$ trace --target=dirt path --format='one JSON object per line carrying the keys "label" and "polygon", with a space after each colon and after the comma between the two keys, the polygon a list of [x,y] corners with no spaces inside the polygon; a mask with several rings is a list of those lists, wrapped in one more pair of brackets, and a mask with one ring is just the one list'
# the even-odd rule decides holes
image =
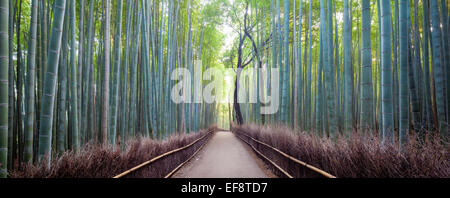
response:
{"label": "dirt path", "polygon": [[275,177],[275,175],[268,170],[265,165],[252,151],[250,147],[241,141],[231,132],[216,132],[214,135],[199,153],[188,163],[173,176],[173,178],[260,178]]}

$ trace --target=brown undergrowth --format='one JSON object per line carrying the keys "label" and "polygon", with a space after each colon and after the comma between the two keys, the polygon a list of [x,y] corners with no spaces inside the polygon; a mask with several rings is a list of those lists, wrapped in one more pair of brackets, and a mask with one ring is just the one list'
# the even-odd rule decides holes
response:
{"label": "brown undergrowth", "polygon": [[[259,144],[244,135],[246,135],[272,146],[293,157],[314,166],[340,178],[446,178],[450,177],[449,144],[438,137],[427,137],[426,141],[419,143],[415,137],[411,137],[410,143],[401,150],[397,146],[384,144],[376,137],[372,135],[363,135],[356,133],[347,138],[342,136],[337,138],[333,141],[327,138],[321,138],[308,132],[296,132],[289,128],[281,126],[268,126],[246,125],[244,126],[233,126],[234,133],[248,142],[294,177],[298,178],[307,177],[318,177],[321,176],[301,166],[296,164],[265,146]],[[284,176],[281,172],[272,167],[274,172],[280,177]]]}
{"label": "brown undergrowth", "polygon": [[[215,131],[217,127],[213,126],[208,129],[186,135],[175,135],[163,141],[157,141],[149,139],[139,138],[128,141],[125,150],[116,149],[112,149],[108,146],[90,145],[85,146],[78,152],[68,151],[52,161],[50,166],[45,166],[25,165],[22,169],[11,172],[10,177],[15,178],[111,178],[144,162],[172,150],[183,147],[206,135],[211,130]],[[193,145],[189,148],[160,159],[143,168],[138,170],[127,176],[134,178],[160,178],[165,176],[172,170],[191,156],[209,137],[206,137]]]}

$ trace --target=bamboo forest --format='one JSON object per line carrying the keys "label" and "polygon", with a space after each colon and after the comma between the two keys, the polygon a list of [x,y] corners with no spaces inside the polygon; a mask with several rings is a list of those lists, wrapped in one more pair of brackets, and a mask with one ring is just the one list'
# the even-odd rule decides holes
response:
{"label": "bamboo forest", "polygon": [[311,177],[342,178],[381,177],[385,178],[450,177],[449,143],[450,119],[450,0],[127,0],[0,0],[0,178],[162,178],[245,177],[270,178],[279,177],[298,178]]}

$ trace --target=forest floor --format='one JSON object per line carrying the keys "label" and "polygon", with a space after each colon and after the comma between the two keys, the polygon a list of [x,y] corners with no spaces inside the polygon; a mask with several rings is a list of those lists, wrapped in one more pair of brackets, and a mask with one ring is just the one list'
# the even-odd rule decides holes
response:
{"label": "forest floor", "polygon": [[241,141],[231,132],[216,132],[204,148],[181,169],[176,173],[174,174],[173,178],[272,178],[276,177],[268,168],[266,164],[256,156],[256,154],[252,151],[250,147]]}

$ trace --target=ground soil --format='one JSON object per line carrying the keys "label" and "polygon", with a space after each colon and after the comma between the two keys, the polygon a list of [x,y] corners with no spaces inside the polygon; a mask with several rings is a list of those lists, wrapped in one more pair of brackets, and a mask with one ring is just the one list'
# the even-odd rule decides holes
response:
{"label": "ground soil", "polygon": [[173,178],[271,178],[276,177],[267,167],[255,154],[250,147],[237,138],[232,132],[218,132],[213,135],[209,141],[196,156],[195,156],[185,165],[178,172],[174,174]]}

